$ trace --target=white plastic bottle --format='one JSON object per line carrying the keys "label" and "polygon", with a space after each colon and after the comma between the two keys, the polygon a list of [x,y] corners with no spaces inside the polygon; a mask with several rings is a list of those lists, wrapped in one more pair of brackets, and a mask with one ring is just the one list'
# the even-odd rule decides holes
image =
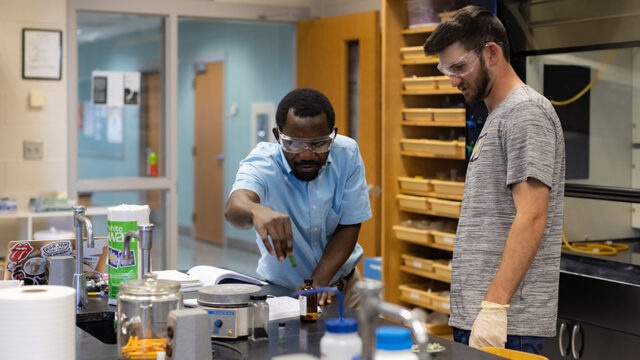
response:
{"label": "white plastic bottle", "polygon": [[337,318],[333,318],[326,321],[326,331],[320,342],[321,355],[321,359],[326,360],[352,360],[361,357],[362,346],[362,342],[357,332],[357,323],[356,319],[346,318],[341,319]]}
{"label": "white plastic bottle", "polygon": [[413,341],[411,339],[409,329],[401,327],[381,327],[376,329],[376,345],[375,360],[419,360],[418,356],[412,350]]}

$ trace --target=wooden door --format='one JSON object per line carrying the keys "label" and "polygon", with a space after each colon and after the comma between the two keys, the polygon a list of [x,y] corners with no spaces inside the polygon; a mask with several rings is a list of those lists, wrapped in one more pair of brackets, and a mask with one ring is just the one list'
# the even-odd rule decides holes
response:
{"label": "wooden door", "polygon": [[359,146],[366,170],[366,178],[370,188],[370,196],[373,218],[362,225],[358,242],[364,247],[364,257],[380,256],[380,215],[381,155],[380,114],[381,110],[380,57],[380,20],[378,11],[367,12],[305,21],[297,23],[297,86],[314,88],[325,94],[333,105],[336,115],[336,124],[339,134],[349,136],[349,94],[348,43],[356,40],[359,45],[359,75],[360,93],[358,97],[359,115]]}
{"label": "wooden door", "polygon": [[[165,155],[162,143],[162,86],[159,72],[141,73],[140,110],[140,120],[141,118],[140,130],[142,134],[146,134],[145,141],[141,142],[139,153],[145,155],[140,158],[140,176],[148,176],[148,153],[152,152],[156,153],[158,161],[158,176],[162,176],[164,172],[163,166]],[[158,210],[162,209],[162,191],[148,191],[142,195],[141,203],[147,203],[152,210]]]}
{"label": "wooden door", "polygon": [[223,245],[223,215],[224,199],[223,192],[224,164],[223,120],[224,104],[223,98],[224,92],[224,62],[213,62],[206,65],[206,71],[196,74],[194,81],[195,105],[194,164],[194,220],[195,238],[220,245]]}

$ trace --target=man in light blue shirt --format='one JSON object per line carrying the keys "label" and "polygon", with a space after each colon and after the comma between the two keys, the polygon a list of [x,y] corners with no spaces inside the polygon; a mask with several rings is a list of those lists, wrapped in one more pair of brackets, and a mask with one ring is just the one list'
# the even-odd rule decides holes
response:
{"label": "man in light blue shirt", "polygon": [[[360,276],[355,266],[364,254],[357,240],[361,223],[371,218],[371,212],[363,162],[356,141],[337,134],[334,111],[328,99],[318,91],[311,89],[295,89],[280,101],[276,115],[277,126],[272,130],[278,143],[260,143],[241,163],[225,211],[225,218],[237,228],[255,228],[262,257],[259,261],[257,272],[273,283],[293,289],[302,287],[305,279],[312,279],[315,287],[336,285],[342,288],[347,306],[357,307],[358,299],[353,286]],[[285,258],[294,254],[297,261],[296,268]],[[323,294],[319,299],[320,305],[331,300]]]}

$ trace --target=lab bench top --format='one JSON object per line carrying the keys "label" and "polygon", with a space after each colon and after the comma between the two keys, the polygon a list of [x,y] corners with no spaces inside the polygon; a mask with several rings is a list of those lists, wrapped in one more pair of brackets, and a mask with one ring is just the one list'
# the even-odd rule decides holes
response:
{"label": "lab bench top", "polygon": [[[214,341],[226,344],[226,346],[221,346],[214,343],[213,348],[215,352],[214,359],[241,359],[240,355],[227,346],[230,346],[246,356],[246,359],[268,359],[280,355],[299,353],[305,353],[320,357],[320,341],[324,333],[326,319],[338,317],[338,305],[334,303],[324,307],[318,318],[318,322],[303,323],[297,318],[269,322],[269,340],[257,341],[250,341],[245,338],[236,340],[214,339]],[[117,344],[105,344],[80,328],[76,327],[76,346],[77,360],[108,360],[117,359]],[[480,360],[503,359],[503,358],[462,345],[433,335],[429,335],[429,342],[437,342],[444,346],[445,350],[439,353],[432,354],[432,359],[469,360]],[[107,304],[107,298],[91,298],[89,306],[78,316],[93,317],[96,312],[116,311],[116,307]],[[276,296],[283,296],[290,295],[291,291],[279,286],[270,284],[262,287],[263,293]],[[285,322],[285,330],[284,341],[278,341],[278,322]],[[357,311],[345,307],[345,317],[357,318]],[[379,326],[392,324],[381,319]]]}

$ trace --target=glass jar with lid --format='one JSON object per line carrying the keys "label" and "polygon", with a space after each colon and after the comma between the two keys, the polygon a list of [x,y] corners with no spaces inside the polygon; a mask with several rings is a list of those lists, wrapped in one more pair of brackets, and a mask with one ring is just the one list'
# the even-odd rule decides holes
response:
{"label": "glass jar with lid", "polygon": [[250,295],[249,312],[249,338],[252,340],[268,339],[269,315],[269,306],[267,302],[267,295]]}
{"label": "glass jar with lid", "polygon": [[172,310],[181,309],[183,299],[179,283],[175,281],[158,279],[156,273],[148,273],[143,275],[143,279],[130,280],[121,284],[117,300],[117,335],[118,359],[156,359],[158,352],[165,352],[166,346],[168,315]]}

